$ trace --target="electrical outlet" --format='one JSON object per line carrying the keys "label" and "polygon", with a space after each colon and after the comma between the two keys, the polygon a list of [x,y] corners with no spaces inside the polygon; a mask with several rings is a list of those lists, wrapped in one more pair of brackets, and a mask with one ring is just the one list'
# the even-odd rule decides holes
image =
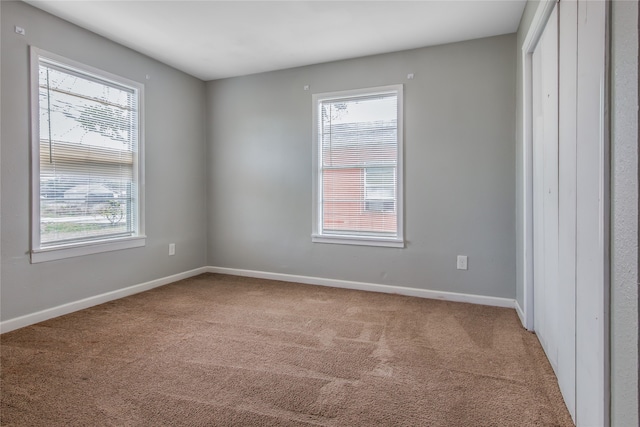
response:
{"label": "electrical outlet", "polygon": [[171,256],[175,255],[175,243],[170,243],[169,246],[169,256]]}
{"label": "electrical outlet", "polygon": [[467,261],[467,256],[459,255],[457,257],[457,269],[460,270],[466,270],[468,269],[467,265],[468,259]]}

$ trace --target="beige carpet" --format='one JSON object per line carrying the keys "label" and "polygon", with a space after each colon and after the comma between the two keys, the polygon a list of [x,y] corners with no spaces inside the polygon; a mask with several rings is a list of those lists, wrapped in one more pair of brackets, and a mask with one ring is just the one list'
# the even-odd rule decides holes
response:
{"label": "beige carpet", "polygon": [[535,335],[523,330],[513,309],[508,309],[220,275],[206,274],[1,335],[1,425],[11,426],[493,426],[572,426],[552,372]]}

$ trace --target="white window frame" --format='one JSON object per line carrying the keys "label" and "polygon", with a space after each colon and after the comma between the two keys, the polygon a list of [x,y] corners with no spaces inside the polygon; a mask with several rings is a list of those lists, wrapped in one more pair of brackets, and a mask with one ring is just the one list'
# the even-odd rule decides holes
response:
{"label": "white window frame", "polygon": [[[144,181],[144,85],[139,83],[81,63],[50,52],[31,46],[30,51],[31,129],[31,263],[38,263],[98,253],[145,246],[146,242],[144,223],[145,188]],[[40,153],[39,69],[41,59],[45,59],[76,71],[88,79],[94,78],[130,88],[136,90],[138,95],[138,133],[137,152],[134,152],[134,181],[137,185],[137,233],[131,236],[112,238],[97,238],[93,240],[54,245],[43,247],[40,240]]]}
{"label": "white window frame", "polygon": [[[315,94],[312,97],[312,140],[313,144],[312,151],[312,172],[313,203],[312,216],[312,243],[326,243],[385,247],[404,248],[405,244],[404,240],[403,209],[404,205],[403,196],[403,129],[404,125],[403,116],[403,84],[384,86]],[[396,235],[392,237],[378,236],[362,234],[328,233],[323,233],[322,220],[323,216],[322,209],[322,172],[321,163],[322,159],[321,144],[319,140],[318,117],[320,103],[324,101],[345,99],[386,94],[392,93],[397,96],[397,147],[396,172],[397,176],[396,183]]]}

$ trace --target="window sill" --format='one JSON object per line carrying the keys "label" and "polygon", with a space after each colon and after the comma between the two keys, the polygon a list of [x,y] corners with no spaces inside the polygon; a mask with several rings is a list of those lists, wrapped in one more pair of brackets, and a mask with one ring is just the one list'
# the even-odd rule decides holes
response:
{"label": "window sill", "polygon": [[312,234],[312,242],[317,243],[339,244],[354,245],[367,246],[384,247],[405,248],[404,239],[392,238],[357,236],[320,235],[318,234]]}
{"label": "window sill", "polygon": [[38,263],[99,253],[126,249],[145,246],[146,242],[146,236],[136,236],[119,239],[113,239],[57,246],[53,247],[35,249],[31,251],[31,264]]}

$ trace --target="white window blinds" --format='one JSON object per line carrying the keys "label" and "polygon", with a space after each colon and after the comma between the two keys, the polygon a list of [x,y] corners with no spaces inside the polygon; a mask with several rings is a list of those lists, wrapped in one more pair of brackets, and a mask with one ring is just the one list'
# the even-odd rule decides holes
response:
{"label": "white window blinds", "polygon": [[399,161],[401,149],[401,124],[399,106],[400,88],[394,86],[393,89],[380,91],[373,89],[369,92],[360,91],[353,95],[347,93],[343,96],[333,94],[325,98],[319,94],[316,103],[318,165],[317,176],[318,190],[317,194],[318,224],[317,234],[323,236],[349,236],[390,239],[398,239],[401,235],[399,219]]}
{"label": "white window blinds", "polygon": [[38,218],[38,228],[33,231],[39,238],[35,243],[35,249],[137,236],[140,231],[140,137],[139,118],[140,88],[121,83],[96,73],[90,73],[60,61],[38,55],[37,99],[38,123],[34,150],[39,162],[39,176],[34,177],[39,195],[34,216]]}

